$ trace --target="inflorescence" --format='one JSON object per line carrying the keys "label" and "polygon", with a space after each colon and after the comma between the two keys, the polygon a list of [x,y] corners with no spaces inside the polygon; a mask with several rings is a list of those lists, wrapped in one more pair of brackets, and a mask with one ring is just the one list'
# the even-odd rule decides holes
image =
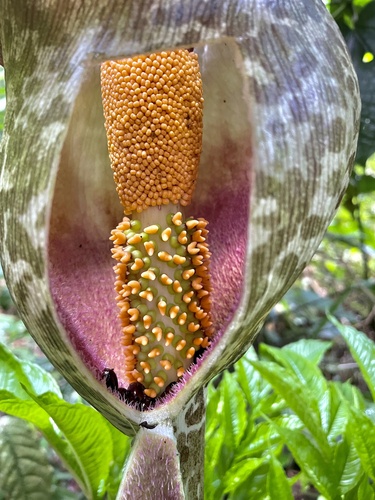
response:
{"label": "inflorescence", "polygon": [[[127,217],[112,231],[113,257],[117,262],[115,266],[117,299],[122,330],[122,340],[128,389],[122,389],[125,395],[131,390],[138,393],[141,386],[144,398],[155,398],[180,379],[201,350],[208,347],[213,331],[210,315],[210,290],[208,264],[210,254],[207,243],[207,220],[183,217],[182,208],[190,203],[196,180],[202,142],[202,86],[197,55],[186,49],[103,63],[101,72],[103,104],[110,158],[118,193],[126,215],[136,214],[135,220]],[[106,370],[106,385],[114,375],[113,370]],[[174,204],[174,208],[160,209],[166,204]]]}

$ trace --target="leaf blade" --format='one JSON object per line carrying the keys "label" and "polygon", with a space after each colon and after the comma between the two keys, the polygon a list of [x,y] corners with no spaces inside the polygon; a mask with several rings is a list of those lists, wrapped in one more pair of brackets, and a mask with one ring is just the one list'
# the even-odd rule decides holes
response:
{"label": "leaf blade", "polygon": [[330,321],[336,326],[348,345],[352,355],[359,367],[366,383],[371,393],[373,401],[375,402],[375,344],[363,333],[350,326],[343,325],[337,321],[338,320],[329,314]]}
{"label": "leaf blade", "polygon": [[293,500],[292,491],[286,476],[283,468],[279,462],[274,455],[271,455],[270,465],[269,472],[267,476],[267,490],[270,500],[278,500],[281,498],[284,500]]}
{"label": "leaf blade", "polygon": [[52,476],[52,468],[49,464],[46,456],[44,452],[41,448],[39,439],[32,427],[21,420],[11,417],[1,417],[0,422],[0,477],[1,493],[9,500],[48,500],[53,497]]}
{"label": "leaf blade", "polygon": [[331,452],[327,438],[322,428],[319,407],[318,403],[313,393],[292,373],[285,368],[273,362],[257,361],[252,361],[253,366],[265,377],[279,395],[283,397],[289,406],[296,414],[305,425],[317,442],[327,458],[330,456]]}

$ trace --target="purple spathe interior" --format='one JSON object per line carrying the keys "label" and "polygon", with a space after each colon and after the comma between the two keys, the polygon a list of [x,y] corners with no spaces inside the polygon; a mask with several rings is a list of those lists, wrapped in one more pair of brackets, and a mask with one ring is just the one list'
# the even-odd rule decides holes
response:
{"label": "purple spathe interior", "polygon": [[[104,368],[113,368],[118,376],[120,386],[124,386],[124,365],[121,342],[121,328],[115,299],[113,261],[111,254],[110,232],[122,218],[123,214],[116,192],[108,157],[100,92],[99,68],[94,68],[87,76],[77,100],[64,146],[56,182],[50,223],[49,254],[49,275],[51,291],[59,318],[73,345],[86,365],[98,378]],[[243,286],[249,213],[250,179],[252,155],[248,106],[243,97],[243,81],[233,53],[234,47],[227,43],[206,46],[199,51],[205,103],[204,114],[203,150],[197,184],[192,203],[186,210],[187,215],[206,218],[209,222],[210,270],[212,290],[212,319],[218,336],[225,330],[238,306]]]}

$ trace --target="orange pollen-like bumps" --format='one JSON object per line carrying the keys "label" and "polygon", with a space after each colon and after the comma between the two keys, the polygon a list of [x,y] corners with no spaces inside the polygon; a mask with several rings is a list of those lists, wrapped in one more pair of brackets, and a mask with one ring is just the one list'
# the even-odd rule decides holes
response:
{"label": "orange pollen-like bumps", "polygon": [[115,287],[122,330],[126,383],[142,387],[143,397],[154,398],[163,394],[170,385],[178,381],[201,352],[209,346],[213,331],[210,310],[209,250],[207,243],[207,221],[201,218],[185,218],[177,207],[170,209],[161,207],[169,203],[183,207],[190,203],[196,180],[202,141],[202,86],[197,56],[186,49],[103,63],[101,72],[103,104],[110,159],[118,192],[125,214],[139,213],[139,220],[124,217],[123,221],[112,231],[113,257],[117,262],[114,268],[116,276]]}
{"label": "orange pollen-like bumps", "polygon": [[118,61],[109,61],[102,64],[101,72],[103,105],[110,157],[118,194],[127,214],[135,211],[140,212],[150,206],[159,206],[170,203],[185,205],[190,203],[196,179],[202,144],[202,87],[197,55],[187,50],[178,50],[134,57]]}

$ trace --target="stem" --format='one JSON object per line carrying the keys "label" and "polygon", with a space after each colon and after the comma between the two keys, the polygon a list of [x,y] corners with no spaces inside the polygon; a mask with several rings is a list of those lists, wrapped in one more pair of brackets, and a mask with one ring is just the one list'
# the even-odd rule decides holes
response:
{"label": "stem", "polygon": [[124,471],[123,477],[116,500],[148,500],[153,497],[162,500],[197,500],[203,498],[204,460],[205,400],[204,390],[201,389],[189,402],[173,423],[168,418],[153,429],[140,428],[133,443],[133,447]]}
{"label": "stem", "polygon": [[183,492],[183,488],[176,440],[173,432],[173,428],[170,422],[166,422],[158,425],[155,429],[140,429],[134,441],[133,448],[125,468],[122,482],[117,496],[117,500],[138,500],[155,498],[169,500],[183,500],[185,497]]}
{"label": "stem", "polygon": [[176,429],[175,433],[177,440],[177,445],[180,458],[181,471],[184,487],[185,494],[187,500],[198,500],[204,498],[204,463],[205,441],[206,390],[206,388],[201,388],[189,402],[177,418],[175,424]]}

